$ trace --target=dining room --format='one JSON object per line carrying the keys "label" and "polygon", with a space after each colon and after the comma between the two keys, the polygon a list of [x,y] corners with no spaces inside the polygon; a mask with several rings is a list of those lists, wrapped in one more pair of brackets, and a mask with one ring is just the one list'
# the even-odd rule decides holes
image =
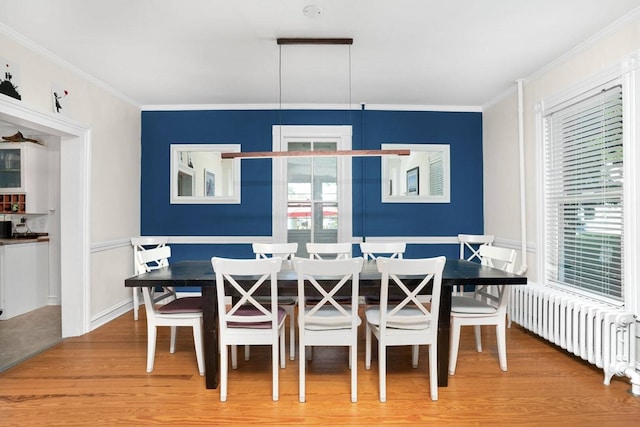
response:
{"label": "dining room", "polygon": [[[17,87],[22,99],[0,96],[0,119],[16,126],[35,126],[61,139],[61,171],[70,173],[55,200],[62,216],[59,237],[61,267],[52,272],[61,285],[62,344],[0,375],[0,382],[11,382],[17,401],[27,395],[15,379],[33,377],[58,357],[66,360],[70,348],[97,345],[110,355],[109,334],[117,351],[131,356],[131,365],[116,374],[165,388],[158,377],[183,376],[203,389],[184,389],[199,402],[218,400],[194,371],[193,342],[182,333],[175,355],[158,348],[155,372],[145,374],[146,314],[134,321],[132,289],[123,284],[136,273],[131,237],[164,235],[171,250],[171,264],[222,257],[250,259],[252,243],[296,242],[302,259],[308,257],[306,242],[350,243],[357,258],[360,243],[403,241],[406,259],[439,257],[459,259],[459,234],[496,236],[492,245],[516,251],[515,272],[527,278],[526,290],[517,289],[518,301],[540,301],[540,308],[514,302],[508,332],[509,372],[497,368],[496,346],[476,355],[471,334],[463,330],[456,374],[437,402],[490,389],[494,371],[531,392],[546,360],[551,364],[540,399],[567,403],[570,396],[596,399],[602,418],[584,411],[605,424],[625,419],[640,386],[637,315],[640,304],[636,262],[639,251],[637,203],[640,178],[637,173],[638,70],[640,12],[635,1],[615,0],[603,11],[598,1],[560,1],[538,6],[491,0],[491,7],[464,1],[448,5],[413,1],[401,7],[382,0],[364,11],[338,1],[259,3],[253,1],[181,4],[167,0],[164,8],[141,7],[146,13],[117,14],[106,6],[74,4],[74,19],[39,0],[7,1],[0,5],[0,53],[7,68],[2,81]],[[596,167],[570,156],[573,143],[570,118],[578,114],[587,129],[597,109],[599,131],[589,141],[605,141]],[[606,335],[605,346],[592,354],[553,335],[575,317],[605,327],[575,337],[576,342]],[[376,376],[361,368],[364,408],[374,405],[392,420],[401,416],[378,406]],[[288,366],[281,375],[281,401],[268,410],[295,403],[296,367]],[[268,354],[255,345],[250,362],[262,363],[259,382],[269,383]],[[583,374],[596,384],[580,396],[563,376],[582,379]],[[67,93],[62,111],[57,111],[50,92],[62,85]],[[605,415],[608,399],[626,403],[615,410],[621,415]],[[383,422],[359,413],[351,422],[370,425]],[[553,408],[569,420],[581,411]],[[428,422],[415,411],[401,421]],[[98,366],[97,355],[87,350],[87,366]],[[544,412],[543,404],[523,408],[524,413]],[[462,378],[473,377],[477,388],[464,388]],[[264,407],[264,403],[245,396],[247,406]],[[469,371],[465,359],[479,363],[477,371]],[[587,143],[582,159],[596,157]],[[559,152],[573,163],[553,162]],[[420,367],[428,366],[426,351],[420,353]],[[494,399],[508,401],[513,387]],[[401,407],[417,406],[406,394]],[[194,286],[180,289],[191,295],[202,290]],[[276,423],[300,423],[300,419],[274,419]],[[268,385],[262,398],[270,404]],[[458,421],[452,411],[443,418]],[[520,370],[528,364],[539,371]],[[487,329],[487,341],[496,337]]]}

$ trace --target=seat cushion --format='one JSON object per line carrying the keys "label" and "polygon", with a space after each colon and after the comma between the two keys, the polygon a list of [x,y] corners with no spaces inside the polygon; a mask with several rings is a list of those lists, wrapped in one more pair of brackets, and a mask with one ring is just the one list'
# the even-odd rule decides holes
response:
{"label": "seat cushion", "polygon": [[[396,315],[405,318],[406,322],[400,322],[396,323],[387,321],[387,328],[398,329],[403,329],[418,330],[430,328],[430,319],[426,318],[424,313],[418,309],[409,307],[401,309]],[[365,310],[366,321],[370,324],[378,326],[380,325],[380,306],[373,306]],[[395,307],[388,307],[387,312],[391,311]],[[415,318],[415,322],[411,322],[411,318]]]}
{"label": "seat cushion", "polygon": [[202,311],[202,306],[201,297],[187,297],[179,298],[168,303],[158,308],[157,312],[162,314],[191,313],[197,313]]}
{"label": "seat cushion", "polygon": [[[227,325],[228,328],[242,328],[265,329],[271,329],[271,321],[265,321],[263,322],[228,322]],[[254,307],[242,307],[236,311],[235,315],[240,316],[263,316],[264,314],[260,311]],[[286,316],[286,312],[284,308],[278,306],[278,324],[282,323]]]}
{"label": "seat cushion", "polygon": [[[305,328],[309,330],[328,330],[347,329],[351,328],[351,319],[346,317],[336,309],[334,307],[324,306],[317,310],[313,315],[316,320],[305,317]],[[345,307],[343,308],[351,315],[351,306]],[[357,324],[358,326],[362,323],[360,317],[357,317]],[[304,310],[308,312],[312,309],[308,308]]]}
{"label": "seat cushion", "polygon": [[[278,304],[285,305],[295,305],[297,301],[297,297],[291,296],[279,296],[277,297],[278,301]],[[256,296],[255,299],[259,302],[264,304],[265,303],[270,303],[270,297],[266,296]]]}
{"label": "seat cushion", "polygon": [[451,309],[452,313],[468,313],[489,314],[493,314],[497,312],[496,308],[486,303],[472,297],[460,296],[452,296],[452,307]]}

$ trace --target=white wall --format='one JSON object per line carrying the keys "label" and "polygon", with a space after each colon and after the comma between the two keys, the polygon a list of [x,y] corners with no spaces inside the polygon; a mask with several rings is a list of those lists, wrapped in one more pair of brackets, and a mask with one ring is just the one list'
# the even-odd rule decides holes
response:
{"label": "white wall", "polygon": [[[19,65],[21,102],[36,110],[53,113],[51,97],[52,83],[68,89],[69,118],[91,129],[90,213],[91,271],[90,296],[91,294],[90,315],[92,319],[126,303],[131,293],[123,287],[123,280],[132,274],[131,252],[129,238],[139,234],[140,203],[140,107],[130,100],[114,92],[103,84],[4,28],[0,26],[0,55],[10,61]],[[109,275],[103,274],[108,264]]]}

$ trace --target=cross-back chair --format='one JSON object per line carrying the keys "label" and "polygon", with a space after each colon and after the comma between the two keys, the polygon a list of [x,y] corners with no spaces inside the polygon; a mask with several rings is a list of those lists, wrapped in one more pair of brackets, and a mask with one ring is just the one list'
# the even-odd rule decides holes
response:
{"label": "cross-back chair", "polygon": [[[461,326],[474,325],[475,332],[476,348],[478,352],[482,352],[481,333],[481,325],[494,325],[496,329],[496,334],[500,369],[507,371],[506,346],[506,322],[507,306],[509,302],[510,286],[502,285],[492,285],[488,286],[478,286],[472,296],[462,296],[456,295],[452,297],[450,355],[448,371],[450,375],[454,375],[456,368]],[[482,245],[478,251],[482,264],[513,273],[517,254],[515,250],[493,246]]]}
{"label": "cross-back chair", "polygon": [[[202,329],[202,309],[200,297],[187,297],[175,299],[174,295],[168,294],[165,299],[172,299],[161,306],[156,306],[157,301],[154,297],[154,289],[149,287],[142,287],[142,293],[144,301],[147,324],[147,372],[153,372],[157,335],[157,328],[161,326],[167,326],[171,328],[170,337],[170,353],[175,353],[175,346],[178,326],[187,326],[192,328],[198,369],[201,376],[205,374]],[[146,272],[151,270],[153,266],[164,265],[165,261],[171,256],[171,250],[169,246],[163,246],[137,252],[138,262]]]}
{"label": "cross-back chair", "polygon": [[[227,401],[229,348],[239,345],[271,345],[272,363],[272,399],[276,402],[279,398],[279,360],[281,368],[285,368],[285,340],[284,335],[286,311],[278,306],[277,274],[281,267],[282,259],[278,257],[266,259],[233,259],[214,257],[211,260],[216,277],[216,288],[218,303],[218,314],[219,324],[218,337],[220,348],[220,401]],[[260,301],[255,297],[264,292],[269,296],[268,302]],[[231,367],[237,368],[234,359]],[[231,298],[231,307],[226,305]]]}
{"label": "cross-back chair", "polygon": [[[168,242],[168,237],[143,236],[131,238],[131,243],[133,247],[133,252],[134,274],[140,274],[153,269],[159,268],[168,264],[168,258],[159,261],[153,260],[147,265],[142,265],[139,260],[138,253],[149,249],[166,246]],[[134,320],[138,320],[139,316],[139,312],[141,288],[136,288],[132,288],[133,306]],[[161,300],[167,296],[156,296]],[[174,293],[171,289],[170,293]]]}
{"label": "cross-back chair", "polygon": [[[446,258],[442,257],[422,259],[393,259],[378,257],[377,262],[378,270],[382,273],[379,305],[368,307],[365,311],[366,320],[365,341],[365,369],[371,369],[371,334],[378,339],[379,395],[380,402],[386,402],[386,350],[388,346],[412,345],[412,366],[417,369],[419,345],[429,345],[429,375],[431,399],[435,401],[438,397],[437,364],[437,336],[442,276]],[[430,284],[432,285],[430,306],[428,307],[417,297]],[[390,287],[395,289],[405,297],[398,303],[389,301]],[[417,285],[407,282],[419,280]],[[403,280],[403,276],[411,278]]]}
{"label": "cross-back chair", "polygon": [[[349,346],[349,363],[351,371],[351,402],[357,402],[357,349],[358,327],[361,322],[358,312],[358,297],[359,277],[363,263],[363,257],[358,258],[325,260],[294,258],[294,264],[298,277],[298,295],[299,307],[298,314],[299,346],[299,402],[306,402],[306,367],[307,361],[304,356],[306,347],[319,346]],[[350,299],[348,304],[341,303],[336,297],[340,293],[348,292]],[[316,299],[305,299],[312,290],[319,295]]]}

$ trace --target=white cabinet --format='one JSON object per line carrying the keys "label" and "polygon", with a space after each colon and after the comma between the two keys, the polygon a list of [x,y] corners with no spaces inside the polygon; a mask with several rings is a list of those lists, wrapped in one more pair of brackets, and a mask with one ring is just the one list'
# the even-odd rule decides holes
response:
{"label": "white cabinet", "polygon": [[0,320],[5,320],[47,305],[49,300],[49,242],[34,242],[32,243],[24,243],[4,245],[0,245],[0,307],[1,313]]}
{"label": "white cabinet", "polygon": [[47,213],[49,207],[48,192],[48,179],[49,153],[48,148],[39,144],[28,142],[18,143],[0,143],[0,194],[26,194],[26,206],[24,212],[29,213]]}

